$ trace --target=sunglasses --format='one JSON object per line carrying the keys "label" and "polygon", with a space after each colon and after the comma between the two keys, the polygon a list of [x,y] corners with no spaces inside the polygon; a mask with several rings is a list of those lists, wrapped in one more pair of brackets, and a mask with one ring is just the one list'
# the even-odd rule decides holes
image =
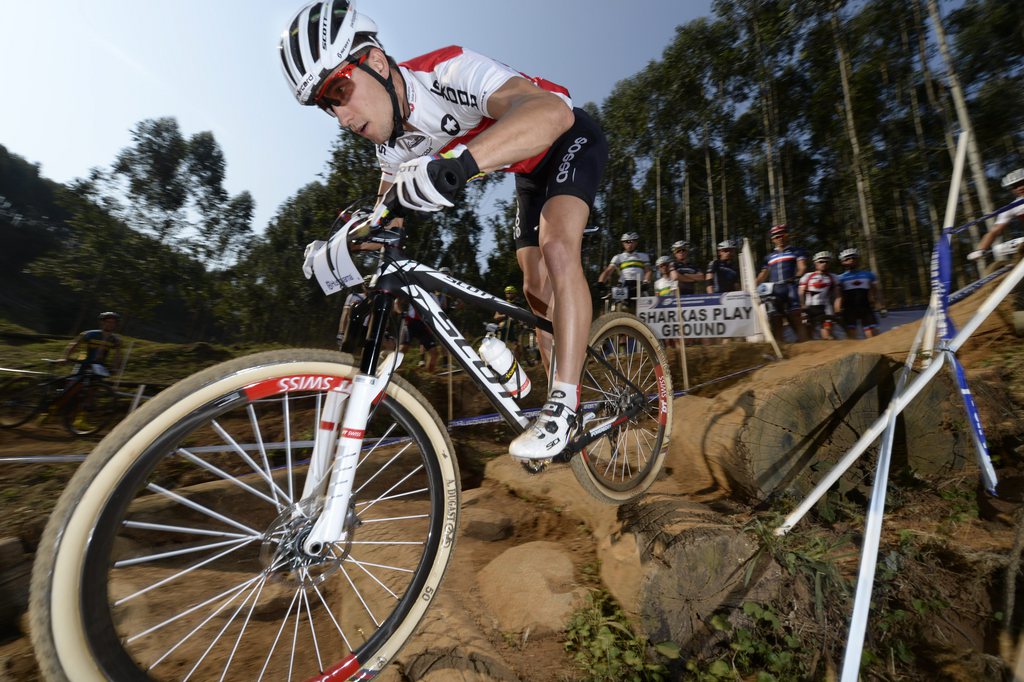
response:
{"label": "sunglasses", "polygon": [[349,62],[338,69],[327,78],[314,100],[315,104],[333,117],[332,107],[345,105],[350,101],[355,86],[352,80],[352,72],[365,61],[368,55],[364,55],[356,62]]}
{"label": "sunglasses", "polygon": [[622,243],[624,244],[631,243],[635,243],[638,241],[636,240],[623,240]]}

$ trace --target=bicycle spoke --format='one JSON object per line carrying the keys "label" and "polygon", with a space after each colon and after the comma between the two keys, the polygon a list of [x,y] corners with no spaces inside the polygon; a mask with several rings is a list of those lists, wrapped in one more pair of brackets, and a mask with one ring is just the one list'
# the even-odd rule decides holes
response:
{"label": "bicycle spoke", "polygon": [[150,530],[201,535],[209,536],[232,538],[245,538],[250,536],[247,534],[242,534],[181,526],[125,520],[123,524],[125,527],[143,530]]}
{"label": "bicycle spoke", "polygon": [[234,527],[247,532],[250,536],[258,537],[262,534],[254,529],[193,501],[153,483],[149,483],[146,487],[150,491],[171,499],[189,508]]}
{"label": "bicycle spoke", "polygon": [[233,539],[220,542],[201,545],[149,555],[145,555],[124,560],[120,560],[114,563],[114,568],[122,568],[178,556],[183,556],[189,554],[232,545],[244,545],[251,541],[251,539]]}
{"label": "bicycle spoke", "polygon": [[[268,475],[272,477],[272,469],[270,464],[262,434],[256,414],[255,406],[251,403],[246,406],[247,414],[249,418],[250,424],[262,462],[264,468]],[[271,490],[276,508],[280,509],[292,503],[291,470],[289,469],[287,473],[289,480],[289,488],[288,495],[283,504],[278,500],[279,494],[279,490],[277,486],[271,486]]]}
{"label": "bicycle spoke", "polygon": [[260,581],[259,590],[255,596],[243,622],[230,653],[225,664],[220,680],[225,680],[228,671],[251,620],[253,613],[266,584],[266,579]]}

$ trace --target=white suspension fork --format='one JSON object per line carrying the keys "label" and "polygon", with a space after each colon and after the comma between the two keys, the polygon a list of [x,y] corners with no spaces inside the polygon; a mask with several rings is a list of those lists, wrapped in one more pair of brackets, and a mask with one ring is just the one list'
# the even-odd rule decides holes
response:
{"label": "white suspension fork", "polygon": [[[347,407],[341,422],[341,430],[334,453],[324,507],[302,547],[309,554],[318,555],[326,544],[345,541],[346,537],[345,523],[352,494],[352,489],[369,415],[373,402],[385,386],[390,375],[401,362],[402,353],[394,353],[381,362],[376,375],[357,374],[353,381]],[[304,488],[303,499],[317,491],[328,461],[324,454],[329,451],[332,438],[337,429],[337,420],[346,397],[339,391],[336,400],[332,400],[333,390],[325,403],[314,447],[314,456],[323,456],[314,473],[313,461]]]}

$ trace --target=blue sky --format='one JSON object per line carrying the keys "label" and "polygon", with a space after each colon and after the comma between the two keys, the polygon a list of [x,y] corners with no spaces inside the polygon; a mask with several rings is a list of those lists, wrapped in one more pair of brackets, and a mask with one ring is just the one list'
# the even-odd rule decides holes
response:
{"label": "blue sky", "polygon": [[[299,107],[286,88],[277,57],[277,39],[300,0],[176,0],[172,2],[113,0],[53,0],[43,3],[8,0],[0,3],[0,85],[5,104],[0,108],[0,145],[40,166],[42,175],[63,183],[86,174],[92,166],[108,166],[119,151],[130,143],[130,129],[142,119],[175,116],[185,136],[210,129],[220,144],[227,160],[227,187],[230,192],[250,191],[258,203],[254,228],[260,232],[282,202],[324,170],[337,124],[314,108]],[[377,21],[385,48],[400,61],[449,44],[462,44],[528,73],[568,86],[576,103],[601,102],[617,83],[659,57],[678,25],[709,14],[710,0],[521,0],[511,3],[482,0],[451,0],[441,3],[406,0],[360,0],[357,7]]]}

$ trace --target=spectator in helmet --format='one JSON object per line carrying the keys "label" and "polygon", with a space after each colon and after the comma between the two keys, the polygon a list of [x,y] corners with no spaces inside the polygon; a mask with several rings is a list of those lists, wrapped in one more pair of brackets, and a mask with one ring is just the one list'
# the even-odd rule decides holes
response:
{"label": "spectator in helmet", "polygon": [[613,257],[605,270],[601,272],[598,278],[598,283],[604,285],[611,279],[613,275],[618,277],[619,285],[627,288],[630,301],[639,296],[643,283],[650,283],[652,279],[651,260],[648,254],[638,251],[639,234],[635,232],[627,232],[622,235],[621,240],[623,251]]}
{"label": "spectator in helmet", "polygon": [[[1009,224],[1016,220],[1024,222],[1024,203],[1000,213],[996,218],[993,227],[979,241],[977,250],[971,252],[967,256],[969,260],[977,260],[991,255],[991,249],[995,241],[999,237]],[[1014,195],[1015,200],[1024,199],[1024,168],[1019,168],[1005,175],[1002,180],[1002,187],[1009,190]]]}
{"label": "spectator in helmet", "polygon": [[655,294],[658,296],[675,296],[680,284],[671,276],[674,272],[673,262],[673,258],[669,256],[660,256],[656,262],[656,266],[659,276],[654,283]]}
{"label": "spectator in helmet", "polygon": [[96,374],[102,376],[111,376],[111,369],[116,369],[121,360],[122,341],[115,332],[121,318],[120,314],[112,311],[106,311],[99,315],[99,329],[82,332],[65,350],[63,358],[65,362],[75,361],[72,356],[84,347],[84,356],[78,358],[75,374]]}
{"label": "spectator in helmet", "polygon": [[803,320],[798,289],[798,282],[807,269],[807,254],[804,249],[790,245],[788,225],[783,224],[772,226],[769,233],[773,248],[767,255],[761,270],[757,276],[755,283],[772,282],[777,313],[771,316],[772,332],[781,340],[784,322],[795,332],[797,342],[807,341],[807,330]]}
{"label": "spectator in helmet", "polygon": [[[493,316],[493,320],[499,327],[497,333],[498,337],[507,342],[517,339],[517,330],[514,329],[517,325],[515,320],[502,312],[496,311]],[[504,297],[506,301],[514,305],[519,306],[523,305],[517,286],[509,285],[504,288]]]}
{"label": "spectator in helmet", "polygon": [[704,282],[704,274],[688,260],[691,248],[689,242],[681,240],[673,243],[671,247],[673,255],[673,279],[679,283],[679,292],[683,295],[690,295],[696,293],[697,282]]}
{"label": "spectator in helmet", "polygon": [[849,248],[840,252],[839,258],[845,271],[838,275],[842,299],[842,318],[847,338],[857,338],[859,325],[863,330],[865,337],[874,337],[878,332],[878,318],[875,313],[876,307],[883,318],[888,315],[878,282],[878,277],[872,271],[859,269],[859,251],[855,248]]}
{"label": "spectator in helmet", "polygon": [[736,248],[730,240],[720,242],[717,246],[717,258],[709,262],[705,272],[706,294],[718,294],[740,290],[739,270],[734,258]]}
{"label": "spectator in helmet", "polygon": [[518,262],[523,270],[526,298],[536,313],[551,318],[555,337],[553,374],[546,404],[534,423],[512,442],[509,453],[520,459],[549,459],[564,450],[579,407],[579,387],[592,311],[581,256],[582,238],[608,157],[608,144],[599,126],[584,110],[574,107],[567,89],[544,79],[528,77],[502,63],[459,46],[449,46],[398,64],[381,46],[377,24],[357,7],[355,0],[328,0],[306,4],[294,14],[279,42],[280,61],[291,92],[301,105],[318,106],[347,130],[374,144],[381,169],[378,197],[395,197],[408,210],[432,212],[455,206],[467,181],[486,173],[504,171],[515,173],[518,215],[515,232]]}
{"label": "spectator in helmet", "polygon": [[809,336],[813,337],[816,331],[822,339],[833,339],[832,327],[835,315],[841,311],[842,305],[841,289],[838,279],[829,270],[832,259],[832,252],[822,251],[815,254],[813,258],[815,269],[802,275],[799,284],[799,292],[803,308],[806,313],[806,321]]}

